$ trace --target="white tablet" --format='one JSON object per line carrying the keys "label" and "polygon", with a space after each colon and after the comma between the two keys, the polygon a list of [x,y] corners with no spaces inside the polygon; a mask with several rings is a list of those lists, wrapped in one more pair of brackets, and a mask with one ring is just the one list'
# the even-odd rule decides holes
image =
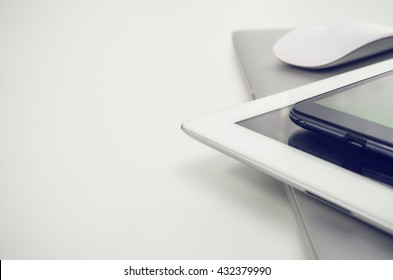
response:
{"label": "white tablet", "polygon": [[182,129],[188,134],[199,141],[243,162],[255,167],[267,174],[336,207],[346,213],[369,223],[393,235],[393,187],[347,170],[329,162],[289,146],[286,141],[289,135],[268,135],[263,133],[263,127],[258,120],[279,115],[289,122],[289,110],[294,103],[355,83],[369,79],[373,77],[393,70],[393,59],[391,59],[345,73],[244,104],[240,106],[186,122],[182,125]]}

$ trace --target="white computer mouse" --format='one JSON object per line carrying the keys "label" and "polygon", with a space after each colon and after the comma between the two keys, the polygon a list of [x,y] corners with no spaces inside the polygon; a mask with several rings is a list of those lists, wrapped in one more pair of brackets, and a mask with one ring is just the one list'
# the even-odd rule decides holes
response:
{"label": "white computer mouse", "polygon": [[388,50],[393,49],[393,28],[374,24],[364,23],[355,23],[345,23],[304,27],[298,28],[286,34],[277,41],[273,48],[273,52],[278,59],[283,62],[295,66],[313,69],[321,69],[336,66],[380,53]]}

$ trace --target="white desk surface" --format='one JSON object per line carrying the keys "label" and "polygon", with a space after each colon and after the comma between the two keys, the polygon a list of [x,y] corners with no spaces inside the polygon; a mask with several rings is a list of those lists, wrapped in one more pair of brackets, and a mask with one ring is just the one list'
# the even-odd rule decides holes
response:
{"label": "white desk surface", "polygon": [[133,1],[62,1],[42,0],[32,1],[0,0],[0,259],[307,259],[306,248],[283,189],[280,183],[191,139],[181,131],[180,125],[185,120],[240,104],[249,99],[231,41],[231,31],[242,29],[277,28],[340,20],[360,20],[392,25],[392,1],[290,1],[207,1],[161,0]]}

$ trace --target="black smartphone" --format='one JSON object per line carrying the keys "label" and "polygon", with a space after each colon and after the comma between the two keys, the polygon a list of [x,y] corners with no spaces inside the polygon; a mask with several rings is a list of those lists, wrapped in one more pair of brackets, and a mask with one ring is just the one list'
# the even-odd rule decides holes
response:
{"label": "black smartphone", "polygon": [[328,92],[320,95],[297,103],[292,107],[289,115],[291,120],[296,124],[304,128],[336,138],[356,146],[362,148],[382,154],[386,156],[393,157],[393,73],[392,71]]}

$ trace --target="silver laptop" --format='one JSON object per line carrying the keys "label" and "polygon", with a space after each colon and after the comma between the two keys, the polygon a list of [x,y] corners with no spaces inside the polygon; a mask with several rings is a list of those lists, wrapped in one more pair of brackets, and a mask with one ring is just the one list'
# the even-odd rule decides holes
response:
{"label": "silver laptop", "polygon": [[[306,243],[310,250],[310,257],[320,259],[393,259],[393,237],[360,221],[346,215],[338,210],[288,186],[285,186],[289,199],[300,227],[304,234]],[[275,58],[272,49],[274,43],[284,34],[290,30],[281,28],[280,30],[262,30],[240,31],[233,33],[233,42],[246,80],[250,88],[251,98],[255,99],[296,87],[353,69],[393,57],[393,52],[389,52],[347,65],[326,70],[311,71],[284,65]],[[277,127],[277,122],[272,124],[270,129],[287,129],[283,126]]]}

